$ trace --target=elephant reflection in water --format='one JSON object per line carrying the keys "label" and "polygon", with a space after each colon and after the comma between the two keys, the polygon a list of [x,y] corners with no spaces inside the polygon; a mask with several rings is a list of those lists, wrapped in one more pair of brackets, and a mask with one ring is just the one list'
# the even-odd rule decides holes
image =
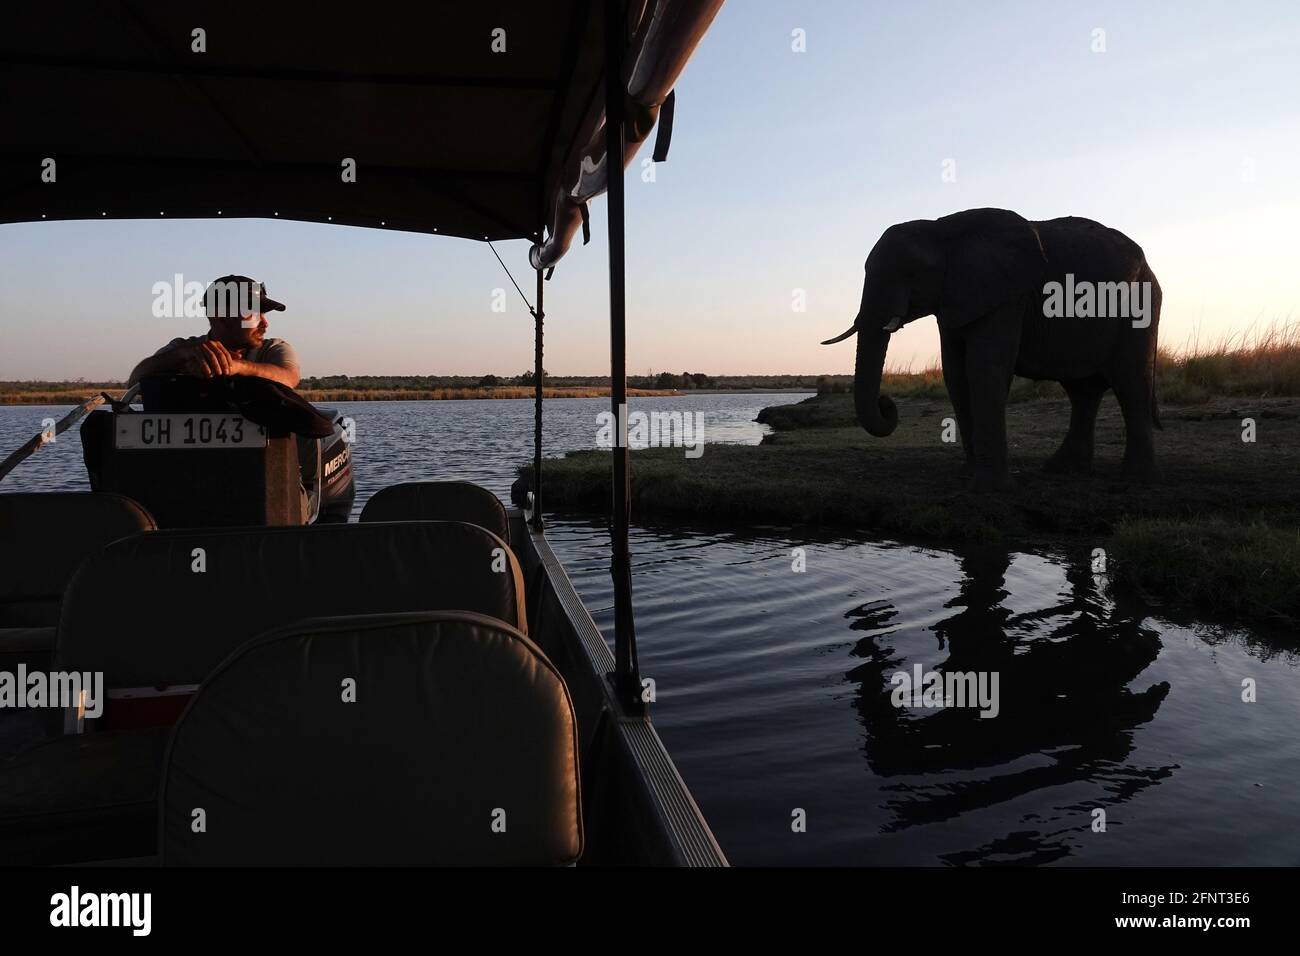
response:
{"label": "elephant reflection in water", "polygon": [[[934,649],[890,646],[888,625],[896,612],[885,603],[868,604],[849,612],[853,629],[873,631],[855,644],[852,654],[866,660],[847,675],[860,686],[854,702],[866,731],[866,759],[873,772],[883,778],[944,773],[941,780],[910,779],[897,785],[900,798],[887,804],[894,817],[885,831],[951,819],[1047,788],[1105,778],[1106,803],[1113,804],[1169,776],[1171,768],[1127,768],[1114,772],[1132,754],[1132,730],[1152,719],[1170,687],[1162,682],[1136,693],[1127,686],[1155,660],[1160,648],[1159,634],[1141,625],[1141,613],[1103,599],[1086,562],[1072,562],[1065,574],[1068,590],[1061,604],[1018,614],[1006,608],[1006,575],[1012,556],[1004,549],[976,549],[961,557],[962,582],[957,596],[946,605],[957,612],[933,626],[937,642]],[[914,709],[895,706],[891,677],[919,665],[943,673],[998,672],[998,716],[986,720],[975,706]],[[1085,811],[1074,809],[1051,836],[1027,831],[953,858],[948,862],[980,861],[994,855],[1014,857],[1019,862],[1045,862],[1071,852],[1062,836],[1088,823]]]}

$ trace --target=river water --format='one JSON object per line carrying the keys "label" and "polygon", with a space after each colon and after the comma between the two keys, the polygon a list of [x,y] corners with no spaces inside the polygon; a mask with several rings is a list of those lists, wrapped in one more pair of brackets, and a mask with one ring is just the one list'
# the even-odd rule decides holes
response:
{"label": "river water", "polygon": [[[1167,621],[1130,597],[1117,597],[1083,555],[981,548],[958,551],[794,528],[636,525],[632,534],[634,592],[642,672],[656,683],[655,724],[726,852],[736,864],[878,864],[1295,865],[1300,862],[1300,802],[1294,783],[1300,776],[1300,658],[1275,636]],[[506,499],[518,463],[532,459],[532,404],[526,400],[337,403],[356,423],[357,508],[380,486],[417,478],[464,478],[481,483]],[[548,535],[601,629],[613,629],[607,534],[600,520],[548,515]],[[752,421],[759,408],[805,395],[723,395],[632,399],[633,410],[702,411],[708,441],[758,442],[766,429]],[[985,718],[978,707],[895,706],[896,675],[917,673],[997,674],[997,717]],[[4,481],[3,491],[86,489],[75,430],[48,446]],[[594,447],[604,399],[547,402],[546,448],[556,451]],[[1,407],[1,457],[66,409]],[[1243,682],[1253,682],[1255,701],[1243,701]]]}

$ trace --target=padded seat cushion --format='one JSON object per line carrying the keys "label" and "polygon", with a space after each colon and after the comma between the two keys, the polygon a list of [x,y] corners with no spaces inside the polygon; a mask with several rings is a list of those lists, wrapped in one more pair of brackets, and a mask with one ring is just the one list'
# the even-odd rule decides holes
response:
{"label": "padded seat cushion", "polygon": [[364,522],[419,520],[450,520],[463,521],[483,527],[509,542],[510,536],[508,515],[502,502],[490,491],[470,482],[462,481],[422,481],[397,484],[383,488],[370,498],[364,506],[359,521]]}
{"label": "padded seat cushion", "polygon": [[59,737],[26,749],[0,765],[0,864],[15,865],[51,864],[141,856],[155,853],[157,825],[156,804],[159,775],[167,740],[167,729]]}
{"label": "padded seat cushion", "polygon": [[0,655],[40,652],[48,653],[53,650],[56,631],[55,627],[8,627],[0,628]]}
{"label": "padded seat cushion", "polygon": [[[481,615],[449,613],[378,615],[305,621],[258,638],[239,649],[204,683],[176,727],[165,763],[161,798],[163,863],[201,865],[540,865],[572,863],[581,854],[582,842],[576,727],[572,704],[562,677],[530,639],[506,624]],[[206,832],[194,833],[192,812],[204,808]],[[341,682],[355,680],[355,700],[345,702]]]}
{"label": "padded seat cushion", "polygon": [[406,611],[463,610],[487,614],[526,629],[522,571],[504,541],[478,526],[457,522],[406,522],[297,527],[166,530],[118,541],[87,560],[67,588],[54,652],[57,670],[103,671],[108,689],[199,684],[235,648],[269,629],[314,616]]}
{"label": "padded seat cushion", "polygon": [[110,542],[157,526],[151,516],[139,504],[126,497],[106,492],[0,494],[0,626],[52,626],[57,623],[59,602],[67,584],[82,560]]}
{"label": "padded seat cushion", "polygon": [[20,663],[27,665],[28,669],[48,670],[52,658],[56,629],[52,627],[0,627],[0,670],[13,672]]}

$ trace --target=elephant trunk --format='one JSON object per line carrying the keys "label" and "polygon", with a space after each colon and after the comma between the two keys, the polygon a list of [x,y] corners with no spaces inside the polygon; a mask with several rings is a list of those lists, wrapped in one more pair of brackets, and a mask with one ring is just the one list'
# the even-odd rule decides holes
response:
{"label": "elephant trunk", "polygon": [[897,408],[891,398],[880,394],[883,369],[891,333],[883,328],[862,327],[860,323],[855,323],[859,328],[857,345],[854,392],[855,407],[858,421],[869,434],[878,437],[887,437],[895,430],[898,420]]}

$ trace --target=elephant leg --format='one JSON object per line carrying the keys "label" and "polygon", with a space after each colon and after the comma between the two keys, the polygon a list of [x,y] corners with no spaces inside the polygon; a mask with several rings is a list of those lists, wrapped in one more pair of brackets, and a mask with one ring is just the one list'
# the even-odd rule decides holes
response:
{"label": "elephant leg", "polygon": [[1143,481],[1151,480],[1159,476],[1155,460],[1153,430],[1158,424],[1154,387],[1154,369],[1157,351],[1157,340],[1162,298],[1161,288],[1149,266],[1144,266],[1140,280],[1150,284],[1150,312],[1146,328],[1126,329],[1122,352],[1116,369],[1110,377],[1125,419],[1126,441],[1123,470],[1127,477]]}
{"label": "elephant leg", "polygon": [[1137,374],[1116,375],[1112,383],[1124,417],[1126,433],[1126,444],[1123,462],[1123,473],[1127,477],[1139,480],[1149,480],[1156,477],[1153,431],[1153,396],[1149,380],[1139,369]]}
{"label": "elephant leg", "polygon": [[941,357],[944,382],[957,419],[964,454],[963,474],[969,474],[974,472],[974,437],[968,376],[965,365],[964,345],[958,337],[941,335]]}
{"label": "elephant leg", "polygon": [[1095,421],[1102,398],[1109,385],[1103,376],[1098,375],[1084,379],[1062,383],[1071,403],[1071,416],[1068,430],[1061,446],[1045,463],[1044,468],[1050,472],[1077,472],[1086,473],[1091,470],[1094,451],[1094,439]]}
{"label": "elephant leg", "polygon": [[[988,334],[968,338],[966,344],[966,369],[974,431],[975,490],[1004,489],[1010,485],[1006,436],[1006,401],[1015,361],[1014,348],[1007,348],[1004,335]],[[996,315],[984,321],[996,320]]]}

